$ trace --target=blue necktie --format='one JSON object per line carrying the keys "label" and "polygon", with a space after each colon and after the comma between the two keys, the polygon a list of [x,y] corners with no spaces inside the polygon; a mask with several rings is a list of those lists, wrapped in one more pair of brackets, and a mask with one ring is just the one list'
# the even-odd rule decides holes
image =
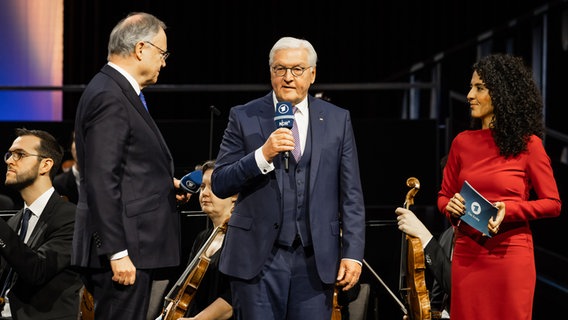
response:
{"label": "blue necktie", "polygon": [[[19,239],[24,242],[26,235],[30,218],[32,214],[32,211],[28,208],[26,208],[22,216],[21,227],[20,226]],[[13,269],[10,268],[7,275],[6,279],[2,288],[1,297],[4,297],[9,288],[11,287],[13,279]]]}
{"label": "blue necktie", "polygon": [[139,96],[146,110],[148,111],[148,109],[145,98],[142,92],[140,92]]}

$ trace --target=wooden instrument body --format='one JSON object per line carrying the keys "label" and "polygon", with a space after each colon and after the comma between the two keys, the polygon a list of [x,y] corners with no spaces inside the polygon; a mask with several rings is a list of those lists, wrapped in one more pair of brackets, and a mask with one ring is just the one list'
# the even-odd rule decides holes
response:
{"label": "wooden instrument body", "polygon": [[[405,259],[406,265],[404,278],[401,274],[401,282],[404,282],[405,288],[400,288],[409,311],[409,316],[411,320],[428,320],[432,319],[429,295],[426,284],[425,275],[426,270],[423,247],[419,238],[408,235],[405,235],[404,238],[402,252],[407,254],[401,256],[401,259]],[[417,178],[411,177],[407,179],[407,186],[412,188],[407,193],[404,206],[408,210],[413,203],[414,205],[414,198],[419,189],[420,184]]]}
{"label": "wooden instrument body", "polygon": [[334,288],[333,297],[333,307],[332,311],[331,320],[340,320],[342,319],[342,315],[341,310],[342,312],[342,307],[338,302],[339,289],[336,285]]}
{"label": "wooden instrument body", "polygon": [[407,236],[406,240],[407,244],[407,259],[406,282],[408,290],[407,291],[406,298],[412,320],[422,320],[431,319],[431,309],[429,297],[429,293],[426,286],[425,273],[425,267],[424,254],[421,241],[418,238]]}
{"label": "wooden instrument body", "polygon": [[92,295],[86,288],[87,287],[83,287],[81,290],[80,303],[80,309],[79,320],[93,320],[95,319],[94,314],[94,299]]}
{"label": "wooden instrument body", "polygon": [[189,309],[194,299],[200,284],[208,268],[210,260],[209,258],[203,256],[198,260],[196,267],[192,269],[183,286],[182,287],[183,290],[179,292],[176,298],[172,301],[170,309],[162,320],[176,320],[185,316],[186,313]]}
{"label": "wooden instrument body", "polygon": [[228,222],[228,218],[223,225],[216,227],[205,243],[201,248],[166,297],[165,302],[166,306],[162,313],[162,320],[176,320],[184,316],[191,306],[200,284],[209,266],[210,260],[205,254],[218,235],[226,232]]}

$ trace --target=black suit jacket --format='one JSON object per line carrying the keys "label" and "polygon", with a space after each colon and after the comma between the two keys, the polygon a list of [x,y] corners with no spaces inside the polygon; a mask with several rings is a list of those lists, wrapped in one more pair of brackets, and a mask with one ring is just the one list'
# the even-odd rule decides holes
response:
{"label": "black suit jacket", "polygon": [[67,171],[59,174],[54,178],[53,185],[56,191],[63,197],[67,199],[71,202],[77,205],[78,199],[78,189],[75,177],[71,168]]}
{"label": "black suit jacket", "polygon": [[451,257],[453,248],[454,232],[453,227],[451,226],[443,232],[438,241],[434,239],[431,240],[424,249],[425,259],[427,268],[434,277],[430,296],[432,309],[435,311],[441,311],[446,307],[449,311],[451,291]]}
{"label": "black suit jacket", "polygon": [[58,193],[54,192],[48,202],[26,244],[21,241],[16,231],[19,227],[23,210],[17,213],[6,222],[0,218],[0,244],[1,266],[4,278],[10,267],[15,271],[15,282],[8,294],[13,319],[76,319],[79,306],[79,291],[82,285],[79,275],[71,269],[70,262],[75,212],[75,205],[60,198]]}
{"label": "black suit jacket", "polygon": [[106,65],[90,82],[82,94],[76,114],[75,133],[77,156],[80,169],[80,187],[73,245],[72,265],[92,268],[109,267],[107,256],[127,249],[134,266],[139,269],[151,269],[178,266],[180,261],[180,242],[179,215],[177,211],[173,179],[174,167],[172,157],[158,128],[128,80],[113,67]]}

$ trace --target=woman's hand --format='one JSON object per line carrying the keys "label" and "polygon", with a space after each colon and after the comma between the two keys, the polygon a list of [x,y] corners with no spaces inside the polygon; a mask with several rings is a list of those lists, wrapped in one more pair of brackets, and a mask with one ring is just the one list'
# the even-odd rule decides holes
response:
{"label": "woman's hand", "polygon": [[502,222],[505,216],[506,211],[504,202],[496,202],[495,205],[498,209],[497,215],[495,217],[491,217],[489,220],[488,225],[488,229],[491,234],[494,235],[498,233],[500,225]]}
{"label": "woman's hand", "polygon": [[459,193],[456,193],[450,200],[446,206],[446,211],[451,214],[452,217],[455,218],[459,219],[465,212],[465,208],[464,199]]}

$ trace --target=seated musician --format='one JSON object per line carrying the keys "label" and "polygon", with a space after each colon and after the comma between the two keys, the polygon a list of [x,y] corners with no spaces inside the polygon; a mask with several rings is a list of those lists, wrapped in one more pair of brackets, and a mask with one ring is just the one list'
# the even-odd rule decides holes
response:
{"label": "seated musician", "polygon": [[[229,284],[225,276],[218,271],[218,262],[224,237],[224,233],[220,232],[206,250],[204,255],[210,259],[207,270],[201,281],[194,298],[185,316],[190,318],[180,318],[183,319],[232,319],[232,314],[231,297]],[[193,260],[195,255],[199,252],[216,227],[221,226],[231,215],[237,195],[224,199],[218,198],[211,190],[211,176],[215,163],[212,159],[203,164],[201,169],[203,174],[199,195],[199,201],[202,211],[207,214],[212,223],[212,227],[201,232],[197,235],[192,248],[189,261]]]}
{"label": "seated musician", "polygon": [[398,229],[411,236],[419,238],[423,247],[426,267],[434,277],[434,279],[430,293],[430,303],[433,314],[433,319],[449,319],[449,311],[450,303],[449,299],[451,290],[451,253],[453,242],[453,227],[448,227],[437,241],[431,233],[412,211],[404,208],[397,208],[395,211],[398,216]]}

